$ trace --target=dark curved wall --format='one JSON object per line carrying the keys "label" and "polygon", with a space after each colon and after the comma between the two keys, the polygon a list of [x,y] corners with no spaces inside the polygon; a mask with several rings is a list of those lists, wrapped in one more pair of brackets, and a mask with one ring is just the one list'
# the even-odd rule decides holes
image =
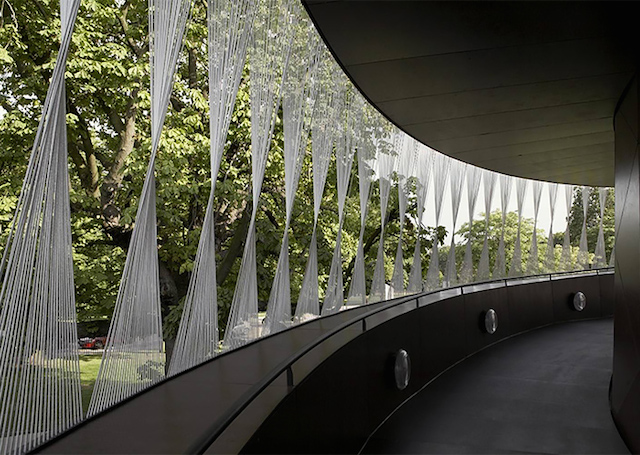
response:
{"label": "dark curved wall", "polygon": [[[338,351],[295,387],[264,422],[244,448],[243,453],[357,453],[374,429],[398,406],[444,370],[475,352],[515,334],[549,324],[610,315],[613,305],[613,274],[538,281],[524,279],[505,287],[470,286],[462,290],[475,291],[439,301],[429,296],[419,298],[419,307],[371,328]],[[403,391],[396,390],[393,380],[393,354],[399,349],[405,349],[410,354],[412,371],[410,385]],[[481,329],[482,316],[490,308],[496,309],[499,319],[499,329],[490,336]],[[583,291],[589,303],[583,312],[573,310],[570,302],[576,291]]]}
{"label": "dark curved wall", "polygon": [[640,453],[640,178],[639,161],[640,157],[639,140],[639,93],[637,76],[622,98],[615,116],[615,142],[616,240],[614,338],[614,357],[611,400],[612,413],[623,439],[634,453]]}

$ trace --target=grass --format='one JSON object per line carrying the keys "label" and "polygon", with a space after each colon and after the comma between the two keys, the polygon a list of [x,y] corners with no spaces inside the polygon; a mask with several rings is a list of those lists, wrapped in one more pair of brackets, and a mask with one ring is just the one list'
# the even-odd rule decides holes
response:
{"label": "grass", "polygon": [[88,409],[91,396],[98,373],[102,356],[100,355],[80,355],[80,366],[81,386],[83,409],[85,413]]}

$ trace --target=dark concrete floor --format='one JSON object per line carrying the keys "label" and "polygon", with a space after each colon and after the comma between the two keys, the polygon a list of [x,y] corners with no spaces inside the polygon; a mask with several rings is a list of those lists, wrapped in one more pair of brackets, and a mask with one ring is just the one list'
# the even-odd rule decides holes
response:
{"label": "dark concrete floor", "polygon": [[612,364],[613,320],[602,320],[567,323],[540,329],[506,340],[471,357],[449,370],[403,405],[373,434],[361,453],[542,453],[546,454],[591,453],[616,454],[629,452],[616,430],[609,411],[608,390]]}

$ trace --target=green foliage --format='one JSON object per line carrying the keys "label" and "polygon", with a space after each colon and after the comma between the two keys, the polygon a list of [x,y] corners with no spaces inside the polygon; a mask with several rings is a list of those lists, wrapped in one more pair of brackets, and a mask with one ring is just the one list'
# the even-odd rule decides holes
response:
{"label": "green foliage", "polygon": [[[482,219],[474,220],[470,231],[468,223],[464,223],[456,235],[463,240],[456,244],[456,262],[460,270],[464,259],[465,249],[468,240],[471,239],[474,270],[475,275],[483,247],[486,227],[483,213]],[[502,214],[500,210],[490,213],[488,229],[488,238],[490,270],[493,271],[498,251],[502,228]],[[507,267],[510,266],[516,242],[518,227],[518,216],[516,212],[508,212],[504,229],[505,252]],[[533,220],[523,216],[521,226],[522,270],[526,270],[526,263],[528,259],[533,236]],[[547,242],[546,235],[541,228],[537,232],[539,268],[542,269]],[[441,250],[440,262],[442,271],[446,270],[446,263],[449,246]]]}
{"label": "green foliage", "polygon": [[[590,193],[587,211],[586,226],[588,249],[591,252],[595,251],[601,218],[599,195],[597,188],[593,188]],[[579,245],[584,217],[582,196],[582,192],[581,188],[574,188],[573,202],[569,215],[569,228],[571,245],[575,247],[579,247]],[[608,190],[605,206],[603,225],[606,257],[609,258],[613,249],[615,241],[615,196],[613,188]]]}
{"label": "green foliage", "polygon": [[[82,1],[72,40],[66,74],[68,131],[75,284],[79,320],[89,321],[111,317],[150,152],[150,107],[147,3],[141,2],[112,2],[104,0]],[[198,243],[208,197],[212,187],[209,164],[209,128],[206,32],[206,12],[204,4],[195,2],[176,76],[156,166],[159,257],[178,289],[177,299],[167,299],[164,315],[165,334],[169,339],[175,334]],[[3,13],[0,35],[0,105],[6,112],[0,120],[0,239],[4,245],[22,182],[59,43],[58,3],[51,1],[15,0]],[[215,187],[215,214],[221,327],[226,321],[238,274],[247,219],[251,214],[251,183],[249,71],[245,68]],[[265,307],[275,271],[284,227],[284,182],[282,117],[278,118],[268,159],[256,226],[260,309]],[[307,150],[294,206],[290,237],[292,300],[295,305],[305,269],[313,222],[313,195],[310,148]],[[319,278],[321,291],[326,287],[338,226],[336,203],[336,162],[330,166],[318,227]],[[342,250],[346,286],[350,281],[360,228],[356,163],[346,204]],[[379,192],[374,184],[365,232],[367,281],[372,279],[380,227]],[[390,278],[398,235],[397,194],[392,195],[389,206],[392,216],[385,232],[386,274]],[[409,220],[404,234],[406,271],[408,275],[417,229]],[[421,228],[423,236],[433,237],[436,230]],[[423,245],[424,264],[431,244]],[[437,231],[441,242],[446,234],[443,228]]]}

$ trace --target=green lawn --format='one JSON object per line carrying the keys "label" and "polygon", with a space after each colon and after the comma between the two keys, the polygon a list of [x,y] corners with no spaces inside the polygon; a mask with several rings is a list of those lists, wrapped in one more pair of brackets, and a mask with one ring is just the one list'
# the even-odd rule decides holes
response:
{"label": "green lawn", "polygon": [[97,377],[102,357],[101,355],[80,355],[80,366],[81,386],[83,409],[85,413],[88,409],[91,396],[96,378]]}

